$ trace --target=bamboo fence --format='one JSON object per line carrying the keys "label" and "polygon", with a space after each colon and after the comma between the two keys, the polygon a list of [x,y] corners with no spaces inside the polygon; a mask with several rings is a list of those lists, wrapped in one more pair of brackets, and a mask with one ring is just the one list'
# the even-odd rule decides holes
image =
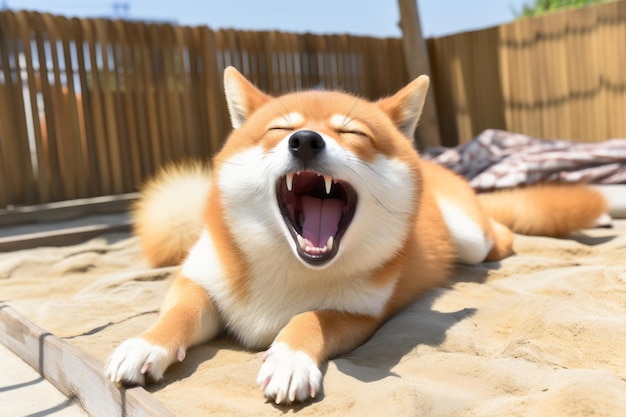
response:
{"label": "bamboo fence", "polygon": [[547,139],[564,139],[585,142],[596,142],[617,137],[626,137],[626,1],[620,0],[518,21],[497,27],[428,40],[442,141],[444,145],[451,146],[468,141],[483,130],[489,128],[499,128]]}

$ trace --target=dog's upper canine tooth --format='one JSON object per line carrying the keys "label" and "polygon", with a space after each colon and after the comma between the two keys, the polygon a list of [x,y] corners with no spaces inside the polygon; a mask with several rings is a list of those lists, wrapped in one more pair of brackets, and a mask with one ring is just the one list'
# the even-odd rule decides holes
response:
{"label": "dog's upper canine tooth", "polygon": [[333,178],[326,175],[323,176],[324,179],[326,194],[330,194],[332,186]]}
{"label": "dog's upper canine tooth", "polygon": [[288,191],[292,191],[293,185],[293,181],[294,173],[287,173],[286,176],[286,184]]}

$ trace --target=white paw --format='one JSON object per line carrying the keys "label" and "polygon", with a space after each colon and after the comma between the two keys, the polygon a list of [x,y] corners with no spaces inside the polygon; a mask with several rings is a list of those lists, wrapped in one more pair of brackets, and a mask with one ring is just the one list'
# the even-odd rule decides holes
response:
{"label": "white paw", "polygon": [[593,225],[591,226],[594,227],[611,227],[613,218],[607,213],[603,213],[602,215],[595,220]]}
{"label": "white paw", "polygon": [[291,350],[285,343],[276,343],[267,351],[264,361],[257,378],[257,382],[264,392],[266,398],[274,400],[276,404],[289,403],[296,401],[304,401],[310,398],[314,398],[321,388],[322,375],[320,370],[310,356],[304,352]]}
{"label": "white paw", "polygon": [[[110,380],[115,383],[140,384],[145,385],[145,375],[147,374],[156,381],[160,380],[168,366],[174,361],[174,354],[168,352],[166,348],[152,344],[140,338],[133,338],[125,340],[113,353],[108,360],[105,370],[105,373]],[[178,358],[181,362],[184,357],[184,352],[178,354]]]}

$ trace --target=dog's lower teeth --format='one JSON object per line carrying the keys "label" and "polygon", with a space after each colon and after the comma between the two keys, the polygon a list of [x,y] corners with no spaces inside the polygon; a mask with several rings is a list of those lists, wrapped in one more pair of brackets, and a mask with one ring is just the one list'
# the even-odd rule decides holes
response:
{"label": "dog's lower teeth", "polygon": [[308,244],[307,240],[305,240],[299,233],[296,237],[299,247],[308,253],[315,254],[324,254],[329,252],[333,249],[334,243],[334,237],[330,236],[325,246],[321,247],[312,246]]}

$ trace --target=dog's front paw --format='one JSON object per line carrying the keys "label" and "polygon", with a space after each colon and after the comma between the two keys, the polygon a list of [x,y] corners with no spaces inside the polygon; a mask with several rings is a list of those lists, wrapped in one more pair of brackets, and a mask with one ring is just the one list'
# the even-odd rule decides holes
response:
{"label": "dog's front paw", "polygon": [[146,373],[155,381],[162,379],[164,373],[167,368],[174,360],[174,354],[169,352],[166,348],[152,344],[140,338],[132,338],[123,342],[114,352],[109,359],[105,369],[105,373],[110,380],[115,383],[138,384],[144,385]]}
{"label": "dog's front paw", "polygon": [[268,399],[274,400],[276,404],[290,403],[296,400],[304,401],[310,398],[314,398],[321,388],[322,374],[318,367],[309,355],[302,351],[295,351],[291,349],[284,343],[276,343],[267,351],[264,361],[257,378],[257,382]]}

